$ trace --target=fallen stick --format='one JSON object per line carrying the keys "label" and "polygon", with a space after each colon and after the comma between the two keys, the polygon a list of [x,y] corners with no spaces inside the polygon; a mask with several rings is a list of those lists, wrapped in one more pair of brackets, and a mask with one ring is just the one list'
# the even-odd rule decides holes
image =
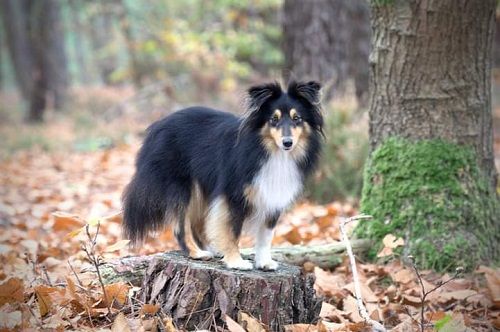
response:
{"label": "fallen stick", "polygon": [[[339,242],[329,244],[304,246],[298,245],[283,247],[276,247],[272,249],[272,258],[280,262],[298,266],[302,266],[306,262],[310,262],[322,268],[330,269],[340,265],[346,252],[346,248],[344,244]],[[144,256],[133,256],[125,257],[109,261],[99,267],[103,279],[106,284],[122,281],[138,286],[142,284],[142,280],[151,261],[155,258],[166,256],[165,252],[152,255]],[[370,240],[354,240],[350,242],[354,251],[359,254],[368,250],[371,244]],[[253,254],[253,249],[241,249],[242,255],[251,257]]]}
{"label": "fallen stick", "polygon": [[346,224],[352,221],[366,219],[370,219],[373,217],[363,214],[348,218],[342,220],[340,224],[340,230],[342,235],[342,239],[346,247],[350,262],[353,277],[354,287],[356,299],[357,308],[359,313],[364,320],[373,327],[373,331],[378,332],[385,332],[387,331],[384,326],[375,320],[371,319],[366,308],[363,303],[360,284],[359,277],[357,270],[355,259],[352,248],[352,244],[348,237],[345,227]]}

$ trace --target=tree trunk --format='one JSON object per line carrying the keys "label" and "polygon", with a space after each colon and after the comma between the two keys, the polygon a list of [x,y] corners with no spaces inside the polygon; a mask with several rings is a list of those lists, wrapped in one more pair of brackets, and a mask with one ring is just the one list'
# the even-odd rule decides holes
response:
{"label": "tree trunk", "polygon": [[117,62],[116,55],[111,48],[114,32],[111,9],[105,6],[106,4],[101,3],[97,5],[100,7],[100,11],[96,14],[94,16],[91,21],[91,36],[92,44],[98,67],[100,71],[102,81],[107,85],[112,85],[113,83],[111,76],[117,67]]}
{"label": "tree trunk", "polygon": [[[341,243],[335,242],[330,244],[320,245],[314,245],[302,246],[298,245],[283,247],[276,247],[272,248],[272,258],[279,262],[299,266],[303,266],[307,261],[317,266],[326,269],[332,269],[341,264],[346,252],[346,247]],[[121,281],[129,283],[138,286],[141,284],[147,269],[153,259],[164,254],[158,254],[147,256],[136,256],[126,257],[111,261],[106,263],[100,267],[100,271],[106,283],[113,283]],[[353,250],[356,254],[361,254],[367,252],[371,245],[371,242],[367,240],[353,240],[351,243]],[[241,249],[242,255],[252,256],[253,252],[251,249]]]}
{"label": "tree trunk", "polygon": [[65,50],[63,23],[61,18],[60,7],[60,1],[56,0],[43,0],[44,12],[45,17],[41,18],[44,22],[46,31],[45,35],[43,57],[44,65],[47,71],[48,89],[53,98],[54,105],[54,109],[59,110],[63,108],[67,95],[67,88],[69,84],[68,63]]}
{"label": "tree trunk", "polygon": [[33,85],[32,76],[32,70],[33,61],[32,56],[33,52],[30,41],[28,29],[29,23],[29,15],[28,10],[29,0],[4,0],[0,2],[0,14],[2,14],[2,19],[5,35],[5,39],[19,90],[23,97],[29,101]]}
{"label": "tree trunk", "polygon": [[271,331],[283,331],[285,325],[296,323],[314,323],[318,318],[322,302],[314,295],[314,274],[303,274],[298,267],[281,264],[277,271],[270,272],[256,270],[246,271],[228,270],[218,261],[205,262],[192,260],[179,253],[171,252],[154,259],[150,264],[143,282],[140,296],[145,303],[155,303],[160,304],[162,311],[172,317],[175,325],[180,329],[195,330],[209,329],[216,330],[217,326],[223,326],[226,315],[236,320],[240,311],[249,314],[265,325]]}
{"label": "tree trunk", "polygon": [[284,80],[292,78],[301,79],[315,79],[324,83],[324,98],[328,100],[334,95],[338,96],[344,94],[349,81],[355,80],[356,94],[361,98],[366,95],[367,87],[363,80],[367,80],[368,66],[369,32],[369,8],[364,0],[315,0],[311,1],[285,0],[284,6],[283,29],[284,39],[283,48],[285,57]]}
{"label": "tree trunk", "polygon": [[494,164],[490,86],[492,41],[494,35],[496,2],[492,0],[477,1],[469,0],[410,1],[400,0],[385,2],[372,0],[372,52],[370,56],[370,140],[372,151],[371,159],[366,168],[362,207],[364,211],[377,217],[378,222],[363,225],[361,235],[370,234],[380,238],[388,232],[398,232],[408,239],[407,253],[420,254],[426,265],[443,269],[462,264],[472,268],[476,263],[498,257],[499,224],[498,201],[494,193],[496,185],[496,170]]}
{"label": "tree trunk", "polygon": [[30,19],[29,30],[29,41],[31,46],[33,59],[31,77],[33,84],[31,94],[29,98],[30,103],[26,121],[31,122],[39,122],[43,121],[45,111],[47,102],[46,98],[49,84],[49,72],[47,66],[48,61],[46,53],[47,43],[50,23],[46,20],[47,16],[47,8],[48,0],[41,0],[37,2],[29,3],[27,9]]}

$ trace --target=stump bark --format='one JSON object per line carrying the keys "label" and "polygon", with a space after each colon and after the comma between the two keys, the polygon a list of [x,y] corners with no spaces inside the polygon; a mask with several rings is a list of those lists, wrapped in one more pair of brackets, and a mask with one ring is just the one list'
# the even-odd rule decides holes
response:
{"label": "stump bark", "polygon": [[254,317],[270,331],[283,331],[285,325],[297,323],[313,323],[317,320],[321,306],[321,300],[315,296],[314,285],[314,274],[304,274],[299,267],[281,263],[277,271],[262,271],[258,270],[246,271],[231,270],[224,267],[220,260],[204,261],[195,261],[178,252],[169,252],[155,257],[150,261],[143,282],[140,296],[145,303],[159,304],[162,311],[171,316],[178,328],[190,330],[206,329],[213,330],[218,326],[225,326],[225,315],[237,320],[238,313],[242,311]]}
{"label": "stump bark", "polygon": [[[277,261],[283,263],[300,266],[307,262],[309,262],[324,269],[332,269],[341,264],[342,261],[345,256],[346,249],[344,244],[339,242],[319,245],[308,245],[306,246],[298,245],[282,247],[273,247],[271,250],[272,258]],[[152,260],[158,257],[162,257],[165,253],[159,253],[154,255],[142,256],[133,256],[123,257],[106,262],[100,266],[100,272],[105,283],[108,284],[122,281],[137,286],[141,285],[147,269]],[[357,240],[352,240],[351,243],[353,250],[356,254],[362,254],[371,248],[372,244],[370,240],[359,239]],[[253,253],[252,249],[240,249],[242,254],[252,257]]]}

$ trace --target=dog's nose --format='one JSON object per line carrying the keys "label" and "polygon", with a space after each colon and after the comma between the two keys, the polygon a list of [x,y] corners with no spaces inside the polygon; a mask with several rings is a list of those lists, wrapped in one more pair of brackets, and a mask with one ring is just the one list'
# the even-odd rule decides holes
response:
{"label": "dog's nose", "polygon": [[293,139],[290,137],[284,137],[282,141],[284,147],[286,148],[290,148],[293,144]]}

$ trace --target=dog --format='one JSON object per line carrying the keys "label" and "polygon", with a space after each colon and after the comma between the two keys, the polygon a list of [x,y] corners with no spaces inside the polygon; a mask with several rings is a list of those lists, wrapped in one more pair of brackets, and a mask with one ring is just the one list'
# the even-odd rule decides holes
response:
{"label": "dog", "polygon": [[243,231],[255,236],[255,267],[264,270],[275,270],[279,266],[271,257],[271,246],[274,229],[282,212],[295,201],[303,189],[305,180],[313,171],[318,161],[323,137],[323,120],[320,103],[320,83],[312,82],[291,82],[285,92],[277,82],[251,87],[248,91],[247,113],[243,117],[203,107],[191,107],[173,113],[151,125],[136,159],[136,172],[123,193],[123,234],[135,244],[145,239],[149,231],[158,231],[166,225],[173,225],[175,236],[180,247],[193,259],[208,259],[222,255],[224,264],[231,269],[249,270],[253,268],[252,262],[241,257],[238,246],[238,240]]}

